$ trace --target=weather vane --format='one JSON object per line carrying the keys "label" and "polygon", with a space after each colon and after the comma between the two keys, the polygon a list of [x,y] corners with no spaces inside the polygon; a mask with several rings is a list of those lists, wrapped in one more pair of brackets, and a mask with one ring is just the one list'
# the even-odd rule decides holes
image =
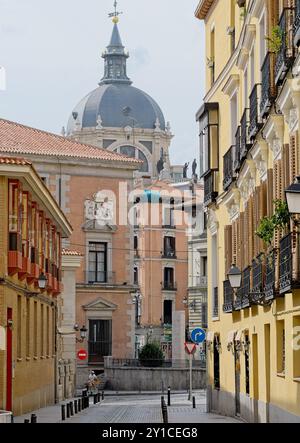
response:
{"label": "weather vane", "polygon": [[115,0],[114,5],[115,10],[114,12],[109,14],[109,17],[112,18],[113,23],[117,24],[119,21],[119,15],[123,14],[123,12],[121,12],[117,11],[117,6],[118,4],[116,0]]}

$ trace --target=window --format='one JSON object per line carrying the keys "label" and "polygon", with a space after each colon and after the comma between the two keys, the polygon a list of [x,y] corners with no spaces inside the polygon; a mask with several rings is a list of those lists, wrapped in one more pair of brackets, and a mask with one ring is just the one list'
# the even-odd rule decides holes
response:
{"label": "window", "polygon": [[219,348],[220,340],[219,336],[215,336],[214,341],[214,388],[217,390],[221,389],[220,388],[220,361]]}
{"label": "window", "polygon": [[244,109],[247,109],[248,107],[248,98],[250,94],[248,92],[248,65],[244,72]]}
{"label": "window", "polygon": [[[249,352],[245,352],[245,385],[246,394],[249,395],[250,395],[250,365]],[[245,334],[245,343],[249,343],[249,335],[247,334]]]}
{"label": "window", "polygon": [[169,227],[174,227],[174,207],[166,207],[164,208],[163,221],[163,225]]}
{"label": "window", "polygon": [[219,148],[218,143],[219,136],[218,121],[219,107],[218,103],[205,103],[199,111],[197,115],[197,119],[199,122],[200,153],[200,178],[204,176],[208,172],[211,170],[218,169],[218,152]]}
{"label": "window", "polygon": [[40,306],[41,315],[40,316],[40,323],[41,333],[40,337],[41,343],[41,357],[44,357],[45,355],[45,337],[44,330],[45,332],[44,314],[44,306],[42,303]]}
{"label": "window", "polygon": [[235,145],[235,141],[238,124],[238,113],[237,98],[237,94],[234,94],[230,101],[231,115],[231,144],[232,146]]}
{"label": "window", "polygon": [[171,258],[175,258],[176,254],[176,239],[173,237],[164,237],[164,257]]}
{"label": "window", "polygon": [[170,300],[165,300],[164,303],[164,317],[163,315],[164,320],[164,324],[167,325],[172,325],[172,318],[173,302]]}
{"label": "window", "polygon": [[89,320],[89,348],[88,346],[89,362],[92,363],[100,363],[104,361],[104,356],[112,356],[112,320]]}
{"label": "window", "polygon": [[33,332],[33,347],[34,357],[37,357],[38,353],[37,346],[38,335],[37,324],[37,303],[35,300],[34,305],[34,315]]}
{"label": "window", "polygon": [[286,355],[285,334],[285,324],[284,320],[280,320],[282,321],[277,321],[277,373],[280,374],[285,374],[286,366]]}
{"label": "window", "polygon": [[207,310],[207,303],[202,303],[201,306],[201,318],[202,326],[203,328],[207,328],[208,323]]}
{"label": "window", "polygon": [[203,277],[207,277],[207,257],[202,257],[201,260],[201,267],[202,275]]}
{"label": "window", "polygon": [[26,357],[30,357],[30,325],[31,319],[30,314],[31,316],[30,307],[30,300],[28,297],[26,300]]}
{"label": "window", "polygon": [[22,297],[20,296],[18,296],[17,303],[17,316],[18,320],[17,331],[18,334],[17,339],[17,358],[20,359],[22,358]]}
{"label": "window", "polygon": [[46,354],[49,358],[50,354],[50,310],[49,306],[47,306],[46,311]]}
{"label": "window", "polygon": [[136,266],[134,269],[134,285],[138,285],[139,283],[139,274],[138,269]]}
{"label": "window", "polygon": [[89,242],[89,264],[88,279],[89,283],[107,283],[107,243],[99,243]]}
{"label": "window", "polygon": [[267,53],[266,34],[267,36],[266,18],[266,14],[264,14],[261,19],[259,24],[260,32],[260,65],[262,66],[264,62]]}
{"label": "window", "polygon": [[164,270],[164,289],[171,289],[171,290],[175,289],[174,274],[174,269],[172,268],[166,267]]}
{"label": "window", "polygon": [[296,378],[300,378],[300,316],[296,316],[293,320],[294,335],[293,338],[294,339],[293,346],[293,377]]}

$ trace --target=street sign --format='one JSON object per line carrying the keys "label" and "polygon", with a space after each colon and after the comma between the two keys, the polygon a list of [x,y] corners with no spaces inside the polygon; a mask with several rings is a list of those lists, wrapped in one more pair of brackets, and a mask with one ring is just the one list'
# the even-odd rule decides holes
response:
{"label": "street sign", "polygon": [[187,353],[190,355],[194,354],[196,351],[196,344],[194,343],[185,343],[185,348]]}
{"label": "street sign", "polygon": [[200,344],[204,342],[206,338],[206,333],[203,329],[199,328],[195,329],[194,329],[191,334],[191,340],[196,344]]}
{"label": "street sign", "polygon": [[86,360],[87,358],[87,352],[84,350],[80,350],[79,352],[78,350],[77,356],[79,360]]}

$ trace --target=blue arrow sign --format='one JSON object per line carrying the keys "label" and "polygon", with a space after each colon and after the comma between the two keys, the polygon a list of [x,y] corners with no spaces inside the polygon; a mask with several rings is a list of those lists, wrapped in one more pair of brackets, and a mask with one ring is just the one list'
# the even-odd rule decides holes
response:
{"label": "blue arrow sign", "polygon": [[198,328],[194,330],[193,330],[191,334],[191,340],[196,344],[200,344],[204,342],[206,338],[206,333],[203,329],[199,328]]}

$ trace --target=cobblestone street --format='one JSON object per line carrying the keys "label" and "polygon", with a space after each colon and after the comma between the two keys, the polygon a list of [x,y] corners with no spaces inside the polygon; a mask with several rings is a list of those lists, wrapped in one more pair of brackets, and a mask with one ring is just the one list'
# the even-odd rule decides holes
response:
{"label": "cobblestone street", "polygon": [[[63,423],[155,423],[157,424],[162,423],[161,406],[161,397],[159,394],[153,395],[137,395],[124,395],[106,396],[104,401],[97,405],[91,405],[89,408],[67,420]],[[234,419],[206,413],[206,403],[205,392],[203,391],[196,394],[197,409],[193,409],[191,403],[187,399],[187,394],[173,394],[171,405],[168,409],[169,419],[169,423],[239,423],[239,421]],[[38,423],[45,423],[49,422],[54,423],[61,422],[60,417],[60,405],[39,410],[35,412],[38,418]],[[22,423],[28,415],[14,418],[16,423]]]}

